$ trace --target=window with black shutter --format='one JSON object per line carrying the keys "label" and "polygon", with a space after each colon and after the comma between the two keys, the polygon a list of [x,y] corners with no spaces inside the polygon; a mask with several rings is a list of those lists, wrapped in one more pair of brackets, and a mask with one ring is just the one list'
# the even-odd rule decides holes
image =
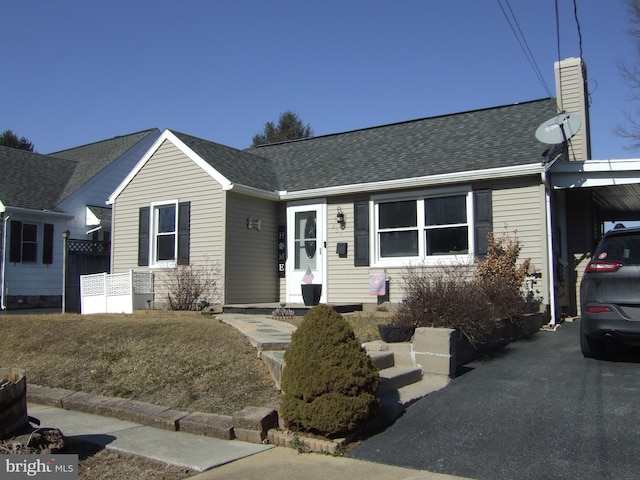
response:
{"label": "window with black shutter", "polygon": [[369,245],[369,201],[366,200],[354,202],[354,266],[369,266],[370,262]]}
{"label": "window with black shutter", "polygon": [[482,258],[487,254],[488,247],[487,236],[492,230],[492,193],[490,189],[484,190],[477,190],[473,192],[474,198],[474,215],[475,241],[474,250],[476,256]]}

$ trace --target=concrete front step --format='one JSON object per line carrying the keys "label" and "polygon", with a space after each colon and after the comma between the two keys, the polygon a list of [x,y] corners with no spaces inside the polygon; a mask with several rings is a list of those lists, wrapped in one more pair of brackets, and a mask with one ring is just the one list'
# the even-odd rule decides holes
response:
{"label": "concrete front step", "polygon": [[395,361],[393,352],[389,351],[370,351],[372,352],[367,352],[372,361],[373,365],[379,370],[381,370],[395,366]]}
{"label": "concrete front step", "polygon": [[382,409],[381,421],[385,424],[390,424],[397,418],[402,415],[407,407],[416,401],[433,392],[445,387],[450,381],[449,377],[437,374],[423,374],[422,378],[417,382],[411,384],[389,392],[379,397]]}
{"label": "concrete front step", "polygon": [[377,396],[381,397],[388,393],[406,386],[420,381],[422,377],[422,369],[418,367],[394,366],[380,370],[380,385],[377,392]]}

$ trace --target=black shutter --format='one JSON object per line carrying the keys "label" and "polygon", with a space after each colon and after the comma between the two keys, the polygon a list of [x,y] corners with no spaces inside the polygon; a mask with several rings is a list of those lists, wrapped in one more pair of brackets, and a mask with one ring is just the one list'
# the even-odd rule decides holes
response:
{"label": "black shutter", "polygon": [[22,221],[13,220],[9,223],[11,224],[10,239],[10,250],[9,261],[13,263],[17,263],[21,262],[22,238]]}
{"label": "black shutter", "polygon": [[139,227],[138,250],[138,266],[149,266],[149,223],[150,207],[141,207],[139,210]]}
{"label": "black shutter", "polygon": [[53,247],[54,239],[53,235],[54,231],[54,227],[53,224],[44,224],[43,239],[43,255],[42,260],[43,264],[53,264]]}
{"label": "black shutter", "polygon": [[492,230],[492,193],[490,189],[485,190],[478,190],[473,192],[474,198],[474,225],[475,241],[474,250],[476,256],[482,258],[487,254],[488,247],[487,236]]}
{"label": "black shutter", "polygon": [[363,201],[358,201],[354,203],[354,266],[369,266],[370,261],[369,258],[369,203],[367,199]]}
{"label": "black shutter", "polygon": [[180,265],[189,265],[189,246],[190,224],[190,202],[180,202],[178,210],[178,246],[177,263]]}

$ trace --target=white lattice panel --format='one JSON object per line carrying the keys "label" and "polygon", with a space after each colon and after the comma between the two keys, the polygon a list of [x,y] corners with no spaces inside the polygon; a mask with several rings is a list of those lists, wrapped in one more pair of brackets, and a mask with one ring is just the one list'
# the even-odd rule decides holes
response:
{"label": "white lattice panel", "polygon": [[131,271],[127,273],[84,275],[80,277],[81,285],[81,310],[83,314],[98,313],[132,313],[134,309],[147,309],[153,300],[153,272],[135,272]]}
{"label": "white lattice panel", "polygon": [[133,272],[133,290],[134,294],[152,294],[154,290],[153,287],[153,272]]}
{"label": "white lattice panel", "polygon": [[95,275],[85,275],[80,277],[81,281],[81,291],[84,296],[88,296],[105,295],[105,274],[97,274]]}
{"label": "white lattice panel", "polygon": [[130,276],[127,272],[122,274],[111,274],[106,277],[106,296],[114,296],[127,295],[131,293],[131,281]]}

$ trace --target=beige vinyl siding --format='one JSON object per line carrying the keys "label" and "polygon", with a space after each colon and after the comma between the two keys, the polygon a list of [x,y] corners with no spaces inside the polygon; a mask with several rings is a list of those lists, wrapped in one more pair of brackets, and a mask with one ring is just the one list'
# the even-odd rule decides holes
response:
{"label": "beige vinyl siding", "polygon": [[[353,258],[354,238],[354,219],[353,215],[354,201],[364,199],[361,197],[342,197],[329,200],[327,208],[327,272],[328,303],[361,302],[367,304],[377,304],[377,297],[369,294],[369,273],[374,272],[386,272],[389,283],[391,305],[401,303],[404,293],[404,267],[355,267]],[[503,182],[500,187],[492,190],[493,230],[498,235],[508,232],[512,235],[515,230],[522,244],[521,259],[530,258],[538,271],[544,274],[535,287],[542,292],[546,291],[547,280],[545,207],[544,200],[544,188],[537,177],[532,177],[529,181],[514,183]],[[346,258],[340,258],[336,253],[337,242],[348,242],[348,254]],[[343,231],[335,220],[338,205],[345,215],[346,225]],[[373,234],[373,219],[370,218],[370,234]],[[370,252],[371,261],[375,257],[374,252]],[[549,302],[546,294],[542,301]]]}
{"label": "beige vinyl siding", "polygon": [[[353,302],[375,302],[375,297],[369,298],[369,267],[354,267],[354,198],[344,198],[342,199],[331,199],[327,205],[327,247],[326,251],[327,259],[327,301],[332,303]],[[338,242],[347,242],[347,258],[340,258],[336,252]],[[336,219],[338,205],[343,211],[345,218],[345,230],[341,229]]]}
{"label": "beige vinyl siding", "polygon": [[[386,271],[390,282],[390,295],[389,299],[391,303],[399,303],[402,298],[402,268],[390,268],[358,267],[354,266],[354,201],[368,199],[361,197],[343,197],[332,199],[327,204],[327,280],[328,295],[327,301],[333,303],[341,303],[358,302],[368,304],[377,304],[378,298],[374,295],[370,295],[370,285],[369,276],[371,272],[381,272]],[[347,242],[347,258],[340,258],[336,252],[338,242]],[[342,210],[345,216],[345,229],[342,230],[336,220],[338,205]],[[370,252],[370,259],[373,259],[373,252]],[[372,221],[370,217],[370,231],[372,226]]]}
{"label": "beige vinyl siding", "polygon": [[[113,208],[113,233],[112,272],[116,273],[131,270],[147,270],[148,267],[138,267],[138,229],[139,209],[152,203],[166,201],[191,202],[190,223],[190,263],[201,265],[219,265],[221,275],[224,275],[224,193],[219,184],[179,150],[170,141],[165,141],[116,199]],[[156,306],[160,305],[165,297],[162,287],[162,270],[156,270]],[[220,281],[220,293],[224,295],[224,284]]]}
{"label": "beige vinyl siding", "polygon": [[[258,303],[278,301],[277,242],[278,223],[277,218],[277,204],[271,201],[250,197],[229,192],[227,197],[226,264],[226,303]],[[247,227],[247,218],[260,221],[260,231]]]}
{"label": "beige vinyl siding", "polygon": [[520,260],[530,258],[535,270],[543,275],[537,280],[536,289],[543,293],[543,302],[548,303],[547,289],[548,280],[547,243],[546,239],[547,233],[545,206],[544,186],[534,181],[530,184],[513,186],[505,185],[492,191],[493,224],[493,231],[496,236],[507,234],[512,237],[516,235],[522,246]]}

